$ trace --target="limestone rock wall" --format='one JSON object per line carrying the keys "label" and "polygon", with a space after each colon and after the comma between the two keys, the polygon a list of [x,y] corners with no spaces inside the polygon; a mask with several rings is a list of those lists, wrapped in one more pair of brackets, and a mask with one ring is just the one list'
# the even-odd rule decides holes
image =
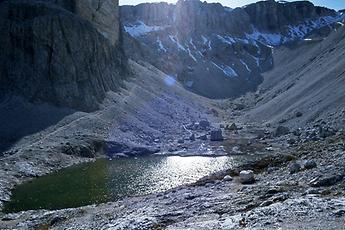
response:
{"label": "limestone rock wall", "polygon": [[[102,101],[107,91],[118,89],[126,74],[126,60],[118,43],[119,36],[116,30],[110,32],[110,21],[114,22],[113,27],[119,28],[118,22],[116,26],[114,21],[118,21],[117,13],[113,14],[105,10],[106,6],[116,6],[115,12],[118,11],[117,1],[69,1],[57,0],[56,4],[48,1],[22,0],[0,1],[0,96],[6,94],[23,96],[32,101],[53,103],[58,106],[63,106],[88,111],[95,110]],[[93,4],[97,2],[105,4],[97,6]],[[107,19],[106,12],[112,17]],[[81,7],[81,2],[88,3]]]}
{"label": "limestone rock wall", "polygon": [[49,1],[66,9],[78,15],[82,18],[92,22],[96,29],[104,36],[111,41],[111,44],[116,45],[119,40],[119,32],[120,28],[119,23],[119,0],[49,0]]}

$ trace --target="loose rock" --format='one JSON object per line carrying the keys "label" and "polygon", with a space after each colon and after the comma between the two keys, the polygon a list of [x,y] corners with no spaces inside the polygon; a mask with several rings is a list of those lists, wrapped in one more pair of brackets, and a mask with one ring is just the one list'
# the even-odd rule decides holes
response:
{"label": "loose rock", "polygon": [[315,161],[311,160],[307,160],[306,162],[305,160],[304,167],[306,169],[311,169],[317,167],[317,165]]}
{"label": "loose rock", "polygon": [[200,128],[204,130],[208,128],[209,126],[210,128],[210,122],[206,120],[201,120],[199,123]]}
{"label": "loose rock", "polygon": [[231,131],[236,130],[238,129],[235,123],[230,124],[232,125],[228,125],[227,124],[226,129]]}
{"label": "loose rock", "polygon": [[289,170],[290,174],[293,174],[299,172],[301,169],[301,165],[295,162],[296,163],[293,163],[289,165]]}
{"label": "loose rock", "polygon": [[211,131],[211,135],[210,140],[213,141],[223,141],[224,139],[222,134],[222,130],[220,128],[219,130],[215,130]]}
{"label": "loose rock", "polygon": [[289,128],[288,128],[284,126],[278,126],[274,133],[274,136],[277,137],[281,136],[286,135],[290,132]]}
{"label": "loose rock", "polygon": [[334,185],[341,181],[344,177],[344,175],[333,175],[331,176],[326,176],[321,178],[317,178],[313,180],[310,182],[310,186],[315,187],[325,187]]}
{"label": "loose rock", "polygon": [[202,135],[198,137],[198,139],[203,140],[207,140],[207,135],[205,134],[206,135]]}
{"label": "loose rock", "polygon": [[226,175],[223,179],[223,181],[232,181],[233,179],[230,175]]}
{"label": "loose rock", "polygon": [[241,171],[240,174],[240,182],[243,184],[251,184],[255,182],[254,173],[252,170],[244,170],[246,171]]}
{"label": "loose rock", "polygon": [[190,141],[195,141],[196,139],[195,134],[191,134],[191,136],[189,138]]}

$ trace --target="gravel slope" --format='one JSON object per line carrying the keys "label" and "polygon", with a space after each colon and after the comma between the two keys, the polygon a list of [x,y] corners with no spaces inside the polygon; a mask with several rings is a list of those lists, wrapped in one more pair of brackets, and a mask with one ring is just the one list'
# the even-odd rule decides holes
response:
{"label": "gravel slope", "polygon": [[[261,86],[256,101],[256,106],[248,114],[248,120],[254,120],[275,123],[279,122],[283,123],[286,121],[289,126],[301,127],[309,123],[314,122],[320,119],[328,123],[332,126],[344,127],[345,97],[343,87],[345,83],[345,28],[341,27],[322,42],[311,41],[307,41],[288,47],[283,47],[274,51],[275,59],[275,68],[264,76],[265,80]],[[300,112],[304,115],[296,119],[296,112]]]}

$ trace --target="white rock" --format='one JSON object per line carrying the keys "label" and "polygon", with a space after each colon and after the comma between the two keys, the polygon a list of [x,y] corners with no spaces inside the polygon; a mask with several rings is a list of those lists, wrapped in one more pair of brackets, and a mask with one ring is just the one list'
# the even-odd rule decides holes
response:
{"label": "white rock", "polygon": [[232,181],[233,179],[230,175],[226,175],[223,179],[223,181]]}

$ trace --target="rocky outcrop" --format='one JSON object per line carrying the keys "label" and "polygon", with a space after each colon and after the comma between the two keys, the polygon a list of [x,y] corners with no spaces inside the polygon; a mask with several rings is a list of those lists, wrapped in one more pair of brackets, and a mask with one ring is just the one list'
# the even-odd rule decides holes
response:
{"label": "rocky outcrop", "polygon": [[212,98],[224,98],[235,97],[250,91],[254,91],[262,81],[261,73],[270,69],[274,66],[272,54],[272,47],[278,46],[304,39],[322,28],[328,28],[322,34],[328,34],[335,23],[345,17],[334,10],[315,6],[307,1],[297,2],[287,2],[263,1],[240,8],[231,9],[216,3],[208,3],[197,0],[180,0],[175,5],[164,3],[141,4],[137,6],[121,6],[121,16],[128,39],[125,39],[125,50],[132,59],[144,59],[183,83],[186,88],[201,95]]}
{"label": "rocky outcrop", "polygon": [[260,30],[268,31],[272,31],[274,32],[284,30],[285,26],[295,25],[309,19],[317,18],[325,16],[336,16],[336,11],[326,8],[322,7],[314,6],[311,2],[307,1],[286,2],[280,3],[273,0],[269,0],[267,1],[262,1],[246,6],[244,9],[250,17],[250,22],[254,25]]}
{"label": "rocky outcrop", "polygon": [[119,0],[48,0],[51,2],[64,8],[91,22],[100,33],[110,40],[112,45],[116,45],[119,40],[119,32],[120,28],[119,17]]}
{"label": "rocky outcrop", "polygon": [[[123,80],[126,70],[126,62],[119,43],[119,34],[114,23],[114,31],[107,34],[107,22],[110,27],[110,21],[117,22],[113,19],[117,16],[116,1],[105,1],[99,8],[92,8],[97,1],[56,1],[58,5],[51,2],[17,0],[11,1],[1,1],[0,6],[0,91],[1,95],[7,94],[24,96],[31,101],[40,102],[49,102],[59,106],[65,106],[86,111],[95,110],[103,99],[107,91],[117,89]],[[107,6],[114,6],[115,13],[103,10]]]}

